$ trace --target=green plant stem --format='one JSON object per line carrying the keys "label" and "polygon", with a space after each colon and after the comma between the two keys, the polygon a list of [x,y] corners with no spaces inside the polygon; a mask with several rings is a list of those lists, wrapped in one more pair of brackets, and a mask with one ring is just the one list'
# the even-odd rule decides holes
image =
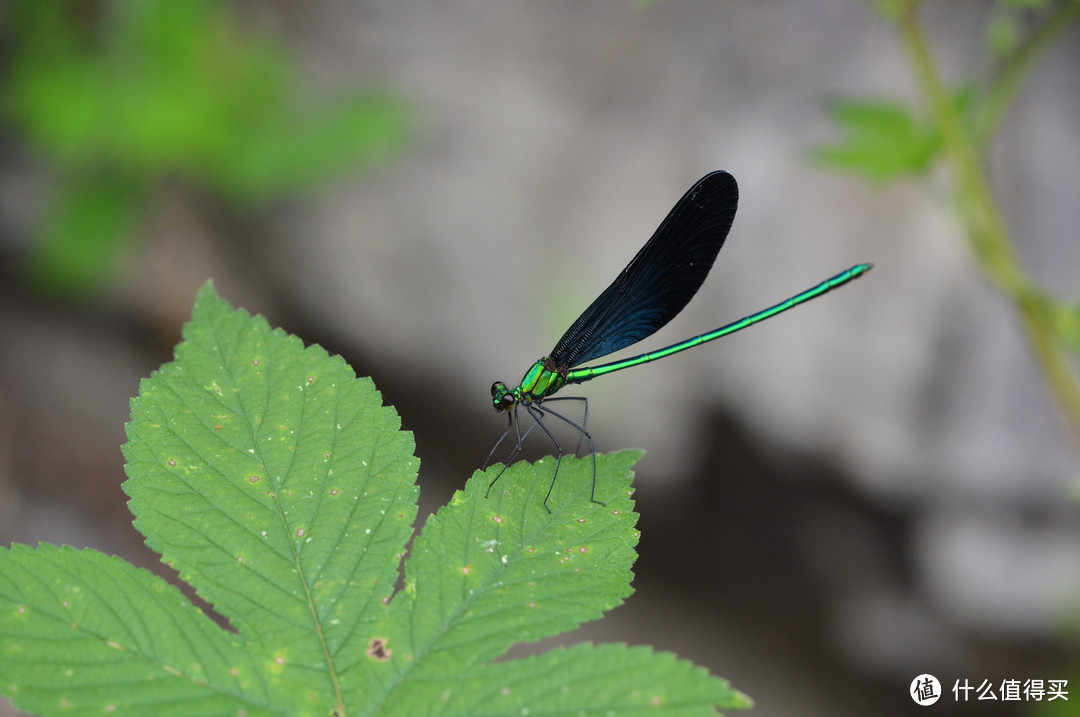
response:
{"label": "green plant stem", "polygon": [[913,0],[895,16],[903,44],[912,63],[919,86],[937,128],[957,183],[957,200],[976,258],[989,280],[1015,302],[1024,328],[1048,386],[1061,407],[1075,442],[1073,447],[1080,447],[1080,381],[1071,366],[1065,348],[1058,339],[1053,322],[1053,300],[1031,282],[1022,270],[1009,232],[990,189],[976,143],[950,101],[940,77],[918,18],[917,10],[918,0]]}
{"label": "green plant stem", "polygon": [[1061,35],[1063,31],[1080,18],[1080,1],[1068,0],[1052,11],[1041,25],[1008,57],[999,70],[982,107],[976,123],[977,144],[984,148],[993,136],[1035,59]]}

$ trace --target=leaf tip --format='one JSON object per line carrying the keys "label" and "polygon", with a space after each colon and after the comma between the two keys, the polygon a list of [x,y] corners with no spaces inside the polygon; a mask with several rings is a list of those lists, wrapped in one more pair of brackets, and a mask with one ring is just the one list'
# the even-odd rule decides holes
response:
{"label": "leaf tip", "polygon": [[201,304],[207,302],[220,302],[221,298],[217,292],[212,278],[208,278],[200,288],[196,295],[195,303],[196,311]]}

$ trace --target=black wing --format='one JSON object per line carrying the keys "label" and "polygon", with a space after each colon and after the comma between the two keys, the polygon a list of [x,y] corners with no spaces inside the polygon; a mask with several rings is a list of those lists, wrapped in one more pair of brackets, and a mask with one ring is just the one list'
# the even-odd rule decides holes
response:
{"label": "black wing", "polygon": [[670,212],[650,239],[614,281],[584,312],[566,332],[549,355],[550,362],[557,367],[571,368],[592,359],[607,355],[650,336],[676,316],[699,290],[728,234],[737,208],[738,188],[735,179],[726,171],[716,171],[705,176],[689,189]]}

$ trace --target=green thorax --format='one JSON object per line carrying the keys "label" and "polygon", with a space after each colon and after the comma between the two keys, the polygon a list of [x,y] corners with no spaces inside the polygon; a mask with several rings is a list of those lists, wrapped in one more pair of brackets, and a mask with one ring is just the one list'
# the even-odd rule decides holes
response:
{"label": "green thorax", "polygon": [[552,366],[548,358],[544,357],[533,364],[524,376],[517,387],[510,389],[501,381],[494,383],[491,389],[494,408],[498,411],[508,411],[520,402],[527,404],[541,402],[561,389],[566,383],[565,371]]}

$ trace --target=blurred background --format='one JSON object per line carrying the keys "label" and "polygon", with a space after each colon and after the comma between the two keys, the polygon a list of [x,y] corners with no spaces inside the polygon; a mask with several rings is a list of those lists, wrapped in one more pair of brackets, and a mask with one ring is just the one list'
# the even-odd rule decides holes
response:
{"label": "blurred background", "polygon": [[[634,596],[609,616],[564,639],[648,643],[693,660],[753,697],[762,716],[908,715],[920,710],[907,691],[914,676],[932,672],[945,687],[936,715],[1079,715],[1080,520],[1076,434],[1058,384],[1047,383],[1014,298],[984,271],[986,254],[972,250],[954,166],[928,115],[901,0],[666,0],[657,3],[482,0],[417,5],[386,0],[285,2],[18,2],[0,6],[0,543],[47,541],[96,548],[165,572],[134,530],[121,488],[123,425],[140,380],[169,358],[198,287],[211,277],[222,297],[346,358],[359,375],[371,376],[418,440],[422,521],[478,468],[505,424],[490,408],[491,381],[515,382],[631,258],[686,188],[711,169],[728,169],[741,183],[740,209],[727,244],[701,293],[671,325],[633,351],[657,348],[746,315],[858,262],[873,261],[875,270],[849,287],[721,342],[582,386],[598,451],[645,447],[636,482],[642,537]],[[995,200],[1014,238],[1017,264],[1040,293],[1063,346],[1080,344],[1075,303],[1080,269],[1080,31],[1076,1],[926,1],[917,26],[962,118],[1020,64],[1005,110],[979,125]],[[1074,678],[1070,702],[954,700],[952,684]]]}

